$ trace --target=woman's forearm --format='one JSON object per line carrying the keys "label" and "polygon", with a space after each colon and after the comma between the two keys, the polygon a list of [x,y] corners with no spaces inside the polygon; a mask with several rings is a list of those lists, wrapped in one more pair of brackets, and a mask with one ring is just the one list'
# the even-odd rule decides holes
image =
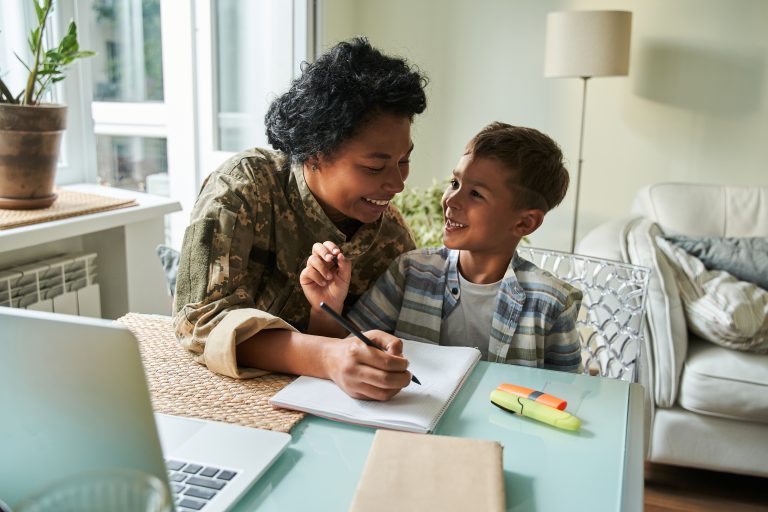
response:
{"label": "woman's forearm", "polygon": [[293,331],[278,329],[266,329],[236,346],[236,354],[238,365],[271,371],[299,375],[305,375],[328,379],[330,375],[329,366],[330,353],[342,340],[320,336],[311,335]]}

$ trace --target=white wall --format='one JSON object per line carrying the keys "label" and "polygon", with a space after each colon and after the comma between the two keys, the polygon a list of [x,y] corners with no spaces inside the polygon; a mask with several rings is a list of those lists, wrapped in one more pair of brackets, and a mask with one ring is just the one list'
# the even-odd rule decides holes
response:
{"label": "white wall", "polygon": [[[604,220],[627,214],[636,189],[657,181],[675,181],[768,186],[768,1],[762,0],[626,0],[322,0],[319,11],[321,50],[353,35],[367,35],[372,43],[388,53],[402,55],[429,75],[427,112],[416,119],[413,134],[416,148],[413,159],[411,185],[424,185],[448,175],[468,138],[493,119],[532,127],[545,131],[561,144],[574,178],[577,164],[581,86],[580,79],[544,79],[543,64],[546,12],[569,9],[620,9],[634,12],[630,72],[628,77],[595,78],[589,81],[579,229],[579,237]],[[568,250],[573,214],[573,186],[561,206],[549,214],[542,228],[533,235],[532,242],[537,246]]]}

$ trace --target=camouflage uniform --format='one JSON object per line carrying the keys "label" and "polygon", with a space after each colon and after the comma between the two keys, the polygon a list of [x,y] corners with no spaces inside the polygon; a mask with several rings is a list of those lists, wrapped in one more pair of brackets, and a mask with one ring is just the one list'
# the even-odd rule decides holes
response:
{"label": "camouflage uniform", "polygon": [[349,309],[398,255],[414,248],[414,243],[399,212],[392,206],[374,223],[362,225],[350,239],[329,220],[307,186],[301,165],[291,165],[286,155],[268,150],[253,149],[234,156],[206,178],[192,213],[191,222],[185,233],[176,285],[174,326],[176,335],[182,345],[195,354],[196,359],[216,372],[237,378],[262,374],[236,367],[235,346],[265,328],[280,328],[304,331],[308,325],[310,307],[299,284],[299,277],[315,242],[334,241],[353,265],[350,289],[344,306]]}

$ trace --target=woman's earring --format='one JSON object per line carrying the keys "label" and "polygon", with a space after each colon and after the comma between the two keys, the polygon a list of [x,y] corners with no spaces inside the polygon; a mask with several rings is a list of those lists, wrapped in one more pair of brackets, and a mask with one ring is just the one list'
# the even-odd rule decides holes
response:
{"label": "woman's earring", "polygon": [[316,172],[317,172],[318,168],[316,164],[313,164],[311,167],[311,171]]}

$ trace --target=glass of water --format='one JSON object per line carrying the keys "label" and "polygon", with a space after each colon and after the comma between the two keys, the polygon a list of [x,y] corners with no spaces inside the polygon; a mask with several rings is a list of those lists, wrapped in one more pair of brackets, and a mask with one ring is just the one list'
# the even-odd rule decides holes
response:
{"label": "glass of water", "polygon": [[167,512],[172,510],[168,491],[164,483],[156,477],[147,473],[133,470],[120,469],[82,473],[53,483],[44,489],[21,502],[14,508],[14,512]]}

